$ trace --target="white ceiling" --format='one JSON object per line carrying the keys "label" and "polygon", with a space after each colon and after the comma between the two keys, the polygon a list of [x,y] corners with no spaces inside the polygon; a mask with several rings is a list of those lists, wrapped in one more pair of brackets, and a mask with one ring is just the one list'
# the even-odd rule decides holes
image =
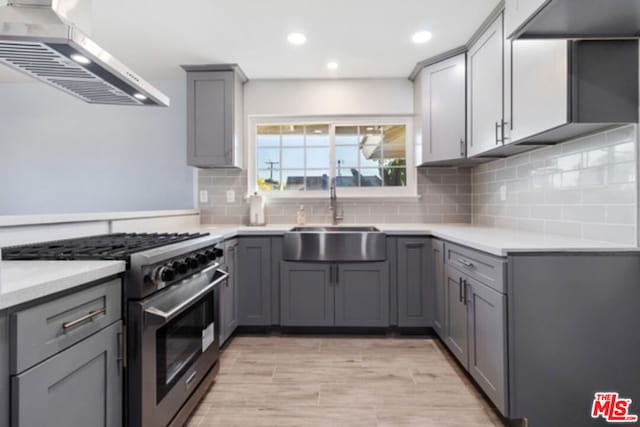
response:
{"label": "white ceiling", "polygon": [[[173,0],[93,0],[92,38],[146,79],[170,79],[184,76],[179,64],[238,63],[250,78],[326,78],[407,77],[416,62],[464,44],[497,4],[499,0]],[[294,31],[303,32],[307,37],[307,44],[298,47],[287,44],[287,34]],[[424,45],[414,45],[410,38],[418,30],[432,31],[433,38]],[[330,59],[340,63],[337,71],[326,70],[326,64]],[[0,79],[16,79],[16,74],[2,69]]]}

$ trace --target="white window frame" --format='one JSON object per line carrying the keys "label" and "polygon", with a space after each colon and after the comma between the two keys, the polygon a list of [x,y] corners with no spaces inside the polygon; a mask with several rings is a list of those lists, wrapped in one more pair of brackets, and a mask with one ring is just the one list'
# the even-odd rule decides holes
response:
{"label": "white window frame", "polygon": [[330,193],[326,190],[304,191],[260,191],[257,186],[257,166],[256,162],[257,148],[257,126],[262,125],[313,125],[328,124],[330,128],[329,136],[330,162],[330,174],[334,177],[336,172],[335,157],[335,126],[392,125],[404,125],[406,130],[406,173],[407,185],[403,187],[337,187],[338,197],[349,198],[418,198],[416,171],[414,158],[413,129],[413,118],[409,116],[321,116],[306,117],[294,116],[249,116],[247,134],[248,194],[258,193],[268,198],[289,199],[326,199]]}

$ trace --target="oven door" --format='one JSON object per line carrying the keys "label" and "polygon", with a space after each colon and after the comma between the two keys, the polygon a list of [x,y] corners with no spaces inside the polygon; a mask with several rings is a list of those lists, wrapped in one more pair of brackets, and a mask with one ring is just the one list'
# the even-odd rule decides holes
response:
{"label": "oven door", "polygon": [[127,399],[129,406],[128,414],[129,426],[166,426],[189,398],[193,391],[218,360],[219,296],[218,285],[227,279],[228,273],[213,266],[144,300],[129,302],[129,339],[128,394]]}

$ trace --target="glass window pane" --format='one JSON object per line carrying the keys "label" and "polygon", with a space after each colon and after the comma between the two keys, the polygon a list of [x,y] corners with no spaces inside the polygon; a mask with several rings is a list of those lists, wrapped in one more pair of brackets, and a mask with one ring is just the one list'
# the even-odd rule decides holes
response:
{"label": "glass window pane", "polygon": [[257,127],[257,147],[278,147],[280,144],[280,125],[261,125]]}
{"label": "glass window pane", "polygon": [[359,143],[358,132],[358,126],[337,126],[335,131],[336,135],[336,145],[356,145]]}
{"label": "glass window pane", "polygon": [[306,128],[306,146],[329,146],[329,125],[307,125]]}
{"label": "glass window pane", "polygon": [[385,168],[383,171],[384,186],[391,186],[395,187],[402,186],[406,186],[406,168]]}
{"label": "glass window pane", "polygon": [[357,146],[338,146],[335,148],[336,158],[336,167],[348,168],[353,167],[358,167],[358,159],[359,151]]}
{"label": "glass window pane", "polygon": [[327,191],[329,188],[329,173],[328,169],[326,170],[307,170],[306,181],[306,191]]}
{"label": "glass window pane", "polygon": [[[358,187],[358,178],[351,173],[352,172],[348,170],[343,172],[343,174],[336,177],[336,187]],[[356,168],[352,170],[357,172]]]}
{"label": "glass window pane", "polygon": [[359,149],[360,155],[360,166],[363,167],[379,167],[380,163],[380,158],[377,156],[372,156],[371,158],[367,158],[367,155],[363,149]]}
{"label": "glass window pane", "polygon": [[394,125],[392,126],[384,126],[383,149],[383,156],[385,159],[394,158],[406,158],[406,127],[403,125]]}
{"label": "glass window pane", "polygon": [[306,148],[306,169],[315,168],[319,168],[328,169],[330,162],[330,154],[328,146],[327,148]]}
{"label": "glass window pane", "polygon": [[281,167],[284,169],[304,169],[304,148],[283,148],[282,153],[282,163]]}
{"label": "glass window pane", "polygon": [[361,136],[374,135],[378,135],[382,133],[382,126],[370,125],[359,126]]}
{"label": "glass window pane", "polygon": [[358,174],[361,187],[377,187],[382,186],[383,181],[380,175],[380,170],[371,168],[364,168],[360,169]]}
{"label": "glass window pane", "polygon": [[304,125],[282,125],[282,145],[286,147],[304,147]]}
{"label": "glass window pane", "polygon": [[258,171],[257,186],[258,191],[280,191],[280,169],[275,169],[271,170],[262,170]]}
{"label": "glass window pane", "polygon": [[303,191],[305,187],[305,177],[304,170],[282,170],[282,187],[283,191]]}
{"label": "glass window pane", "polygon": [[257,165],[258,169],[268,169],[272,167],[279,168],[280,160],[280,148],[259,148],[257,154]]}

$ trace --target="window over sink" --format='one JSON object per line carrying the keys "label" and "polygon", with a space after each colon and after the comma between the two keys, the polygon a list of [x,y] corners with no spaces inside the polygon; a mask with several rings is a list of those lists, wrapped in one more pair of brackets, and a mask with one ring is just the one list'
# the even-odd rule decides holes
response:
{"label": "window over sink", "polygon": [[409,140],[411,133],[409,118],[382,119],[360,119],[347,122],[339,120],[313,121],[296,119],[283,120],[262,118],[254,118],[250,126],[256,131],[249,140],[253,149],[250,154],[249,191],[277,197],[327,197],[331,180],[334,176],[341,195],[358,197],[395,196],[407,197],[416,195],[415,169],[406,165],[412,165],[413,150]]}

